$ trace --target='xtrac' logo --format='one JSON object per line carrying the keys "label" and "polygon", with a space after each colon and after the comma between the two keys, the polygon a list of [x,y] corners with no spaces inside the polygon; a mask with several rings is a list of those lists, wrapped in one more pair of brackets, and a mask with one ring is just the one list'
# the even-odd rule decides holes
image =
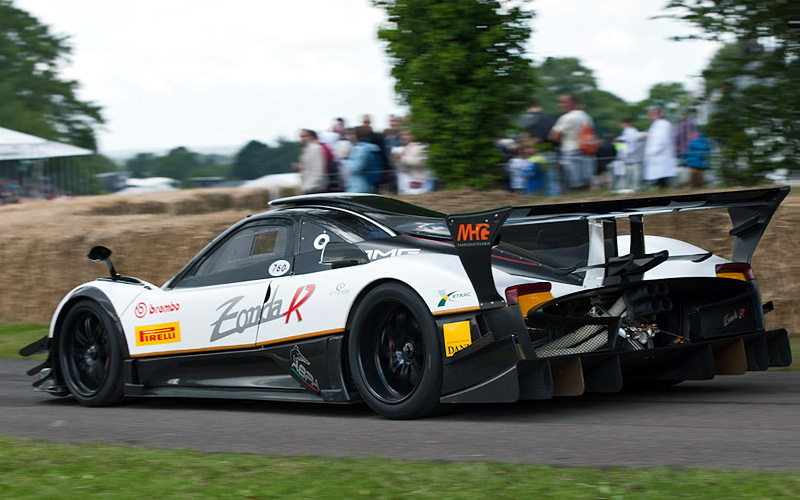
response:
{"label": "'xtrac' logo", "polygon": [[458,298],[467,298],[471,297],[471,292],[462,292],[460,293],[456,290],[448,293],[445,288],[441,290],[438,290],[438,292],[441,297],[441,299],[436,307],[444,307],[448,301],[458,302]]}

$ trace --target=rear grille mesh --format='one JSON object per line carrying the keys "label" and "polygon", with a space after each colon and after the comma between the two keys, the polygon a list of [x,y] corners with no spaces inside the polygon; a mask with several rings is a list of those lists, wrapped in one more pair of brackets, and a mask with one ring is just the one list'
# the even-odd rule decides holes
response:
{"label": "rear grille mesh", "polygon": [[613,350],[617,332],[620,326],[620,319],[615,317],[606,318],[594,317],[568,317],[558,316],[541,313],[532,313],[526,320],[527,329],[538,357],[548,357],[579,354],[603,350]]}

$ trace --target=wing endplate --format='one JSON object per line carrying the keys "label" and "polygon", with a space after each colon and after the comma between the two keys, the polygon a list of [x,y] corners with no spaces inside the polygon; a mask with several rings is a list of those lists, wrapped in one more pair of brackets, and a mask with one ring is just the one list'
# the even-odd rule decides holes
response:
{"label": "wing endplate", "polygon": [[460,260],[476,292],[481,308],[499,307],[505,304],[504,299],[497,294],[492,273],[491,259],[493,247],[499,243],[500,229],[513,209],[511,206],[498,209],[465,214],[451,215],[446,218],[447,225]]}

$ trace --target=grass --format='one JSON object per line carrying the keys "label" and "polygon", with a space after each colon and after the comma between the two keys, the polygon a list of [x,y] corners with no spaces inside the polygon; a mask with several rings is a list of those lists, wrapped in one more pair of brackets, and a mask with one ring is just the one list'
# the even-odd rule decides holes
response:
{"label": "grass", "polygon": [[0,322],[0,358],[15,358],[19,357],[18,351],[23,347],[39,339],[48,334],[48,325],[32,324],[8,323]]}
{"label": "grass", "polygon": [[61,445],[0,436],[0,495],[5,498],[25,499],[52,498],[318,498],[425,499],[476,498],[599,499],[661,499],[665,498],[726,499],[797,498],[800,487],[800,475],[733,471],[609,468],[556,468],[524,465],[475,462],[465,463],[408,462],[368,459],[283,458],[269,456],[197,452],[182,450],[160,450],[104,445]]}
{"label": "grass", "polygon": [[[731,471],[610,468],[562,468],[477,462],[461,463],[402,462],[377,459],[284,458],[235,454],[207,453],[182,450],[160,450],[104,445],[63,445],[0,436],[0,498],[30,499],[69,498],[313,498],[417,498],[458,499],[462,498],[655,499],[669,498],[716,499],[763,499],[798,498],[800,494],[800,475]],[[18,349],[46,334],[48,328],[42,325],[0,323],[0,358],[18,357]],[[800,337],[791,337],[793,352],[800,353]]]}

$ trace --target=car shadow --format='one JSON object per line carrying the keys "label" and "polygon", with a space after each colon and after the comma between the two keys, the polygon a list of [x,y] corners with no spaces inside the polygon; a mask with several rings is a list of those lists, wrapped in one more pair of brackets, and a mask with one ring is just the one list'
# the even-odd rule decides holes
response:
{"label": "car shadow", "polygon": [[[639,388],[625,389],[621,392],[604,394],[596,393],[570,397],[557,397],[546,400],[532,400],[509,403],[478,403],[448,405],[434,418],[453,421],[490,420],[495,421],[540,418],[556,418],[577,413],[585,414],[595,411],[615,411],[632,405],[698,402],[723,396],[730,393],[741,394],[743,389],[733,382],[707,381],[705,383],[689,382],[670,387],[645,389]],[[363,403],[334,404],[256,400],[200,398],[142,398],[130,397],[121,406],[131,411],[222,411],[246,413],[269,413],[277,415],[346,419],[383,419]],[[53,406],[81,406],[73,397],[43,399],[42,404]]]}

